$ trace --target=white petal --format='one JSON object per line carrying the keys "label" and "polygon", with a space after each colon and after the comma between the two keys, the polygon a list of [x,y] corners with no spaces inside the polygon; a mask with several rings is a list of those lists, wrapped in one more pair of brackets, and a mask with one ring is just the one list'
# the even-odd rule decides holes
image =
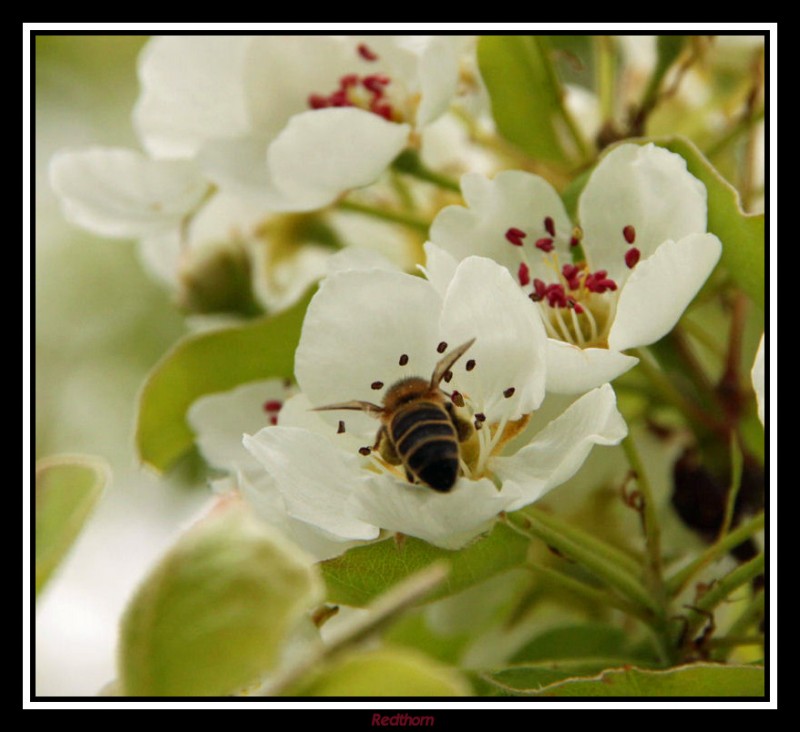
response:
{"label": "white petal", "polygon": [[764,335],[762,335],[759,344],[751,373],[752,384],[756,395],[758,416],[763,426],[765,417],[764,415],[765,407],[765,372],[764,349]]}
{"label": "white petal", "polygon": [[446,549],[457,549],[482,532],[488,530],[492,519],[503,510],[508,502],[487,478],[477,482],[460,479],[449,493],[440,493],[423,486],[413,485],[383,474],[360,486],[357,491],[358,514],[366,520],[388,530],[414,536]]}
{"label": "white petal", "polygon": [[408,125],[390,122],[375,114],[356,108],[330,108],[303,112],[292,117],[285,128],[271,144],[267,154],[267,168],[274,185],[290,199],[297,202],[297,210],[308,210],[324,206],[349,190],[367,185],[375,181],[407,144],[410,129]]}
{"label": "white petal", "polygon": [[[345,432],[338,433],[338,423],[332,425],[321,417],[321,412],[315,411],[313,406],[305,394],[299,393],[287,400],[279,414],[279,425],[283,427],[292,427],[304,429],[327,437],[335,447],[341,449],[350,455],[356,455],[360,447],[365,446],[364,441],[351,433],[348,426],[350,421],[349,417],[351,413],[343,412],[338,415],[339,419],[345,424]],[[375,422],[371,426],[376,429]]]}
{"label": "white petal", "polygon": [[424,267],[420,266],[420,270],[425,274],[427,279],[443,299],[459,263],[450,253],[430,242],[425,242],[424,249],[426,256],[426,263]]}
{"label": "white petal", "polygon": [[[460,260],[471,255],[485,256],[503,264],[516,277],[521,259],[520,249],[509,242],[505,235],[509,228],[519,228],[527,234],[523,248],[533,264],[534,276],[538,276],[538,266],[542,259],[534,246],[538,239],[549,236],[544,223],[546,216],[553,219],[556,234],[555,245],[557,252],[567,257],[572,226],[559,196],[549,183],[538,176],[520,171],[504,171],[491,180],[473,172],[462,177],[460,187],[469,207],[453,206],[445,208],[438,214],[431,227],[430,238],[433,243],[441,247]],[[549,268],[540,272],[550,281],[552,272]]]}
{"label": "white petal", "polygon": [[359,462],[342,451],[335,448],[327,438],[303,429],[277,426],[263,429],[255,435],[244,435],[244,445],[258,460],[275,482],[285,501],[288,513],[295,518],[318,527],[334,536],[346,539],[375,539],[379,532],[378,528],[355,518],[352,503],[354,492],[358,484],[364,480]]}
{"label": "white petal", "polygon": [[234,137],[250,132],[250,123],[243,79],[250,38],[242,36],[169,36],[152,39],[141,53],[138,75],[143,89],[134,111],[134,123],[145,147],[153,155],[167,157],[184,157],[193,155],[206,140],[217,138]]}
{"label": "white petal", "polygon": [[580,394],[615,379],[638,363],[638,359],[609,349],[591,348],[582,349],[570,344],[552,339],[548,339],[547,352],[547,393]]}
{"label": "white petal", "polygon": [[666,239],[677,240],[691,233],[706,232],[707,198],[705,186],[687,170],[683,157],[651,144],[641,146],[630,144],[620,145],[603,158],[593,173],[580,198],[579,207],[580,222],[584,232],[583,247],[592,270],[604,269],[621,285],[629,272],[623,259],[629,246],[623,235],[623,229],[630,224],[635,228],[635,245],[640,251],[643,259],[649,257]]}
{"label": "white petal", "polygon": [[254,434],[269,424],[269,417],[264,408],[266,401],[283,401],[286,396],[286,388],[281,380],[272,379],[243,385],[232,390],[203,397],[194,402],[187,413],[187,420],[197,436],[196,441],[205,459],[215,467],[231,470],[237,467],[244,469],[258,469],[258,464],[242,443],[243,434]]}
{"label": "white petal", "polygon": [[[295,372],[302,390],[316,406],[352,400],[362,400],[380,404],[384,392],[399,379],[410,376],[429,378],[439,355],[436,351],[439,332],[438,323],[441,301],[432,287],[424,279],[397,272],[372,270],[342,272],[326,279],[309,305],[295,359]],[[321,413],[333,424],[346,416],[348,429],[356,434],[374,434],[378,426],[376,421],[357,411]],[[402,354],[409,356],[407,366],[400,366],[399,361]],[[382,382],[383,388],[372,389],[374,382]]]}
{"label": "white petal", "polygon": [[668,241],[661,245],[651,257],[638,263],[620,292],[616,314],[608,339],[610,349],[621,351],[632,347],[651,344],[667,334],[674,326],[713,270],[721,254],[721,244],[714,234],[692,234],[676,242]]}
{"label": "white petal", "polygon": [[[480,257],[469,257],[460,263],[448,288],[442,308],[440,334],[452,348],[475,337],[475,343],[453,368],[454,378],[452,384],[479,405],[490,422],[504,414],[516,419],[538,407],[544,397],[546,369],[546,336],[540,316],[506,269],[491,260]],[[466,365],[471,358],[475,360],[475,367],[467,372]],[[512,386],[514,391],[510,399],[503,393]]]}
{"label": "white petal", "polygon": [[296,519],[288,514],[283,497],[271,477],[262,472],[258,477],[248,476],[241,473],[238,477],[238,486],[244,498],[252,507],[261,520],[277,528],[292,541],[313,556],[316,560],[321,561],[341,554],[359,542],[338,540],[312,525]]}
{"label": "white petal", "polygon": [[397,271],[397,267],[384,255],[376,251],[356,246],[348,246],[329,257],[326,263],[326,274],[330,275],[340,272],[358,270],[367,270],[378,269],[388,271]]}
{"label": "white petal", "polygon": [[92,148],[81,151],[56,153],[50,165],[51,186],[59,197],[66,217],[71,221],[97,234],[114,237],[131,237],[146,236],[177,227],[182,219],[201,201],[208,187],[192,163],[184,161],[154,161],[133,150],[114,148]]}
{"label": "white petal", "polygon": [[627,425],[616,407],[616,398],[611,385],[607,384],[590,392],[576,401],[558,418],[537,434],[531,444],[520,449],[514,456],[495,458],[491,467],[503,483],[503,490],[519,495],[506,510],[516,510],[537,500],[548,491],[564,482],[576,472],[588,455],[594,444],[611,445],[619,443],[627,433]]}
{"label": "white petal", "polygon": [[418,128],[426,125],[445,112],[456,93],[459,76],[459,56],[463,42],[461,38],[450,36],[438,36],[431,39],[422,52],[419,70],[421,86],[421,99],[416,121]]}
{"label": "white petal", "polygon": [[309,288],[326,274],[332,252],[329,248],[308,243],[304,244],[287,256],[277,256],[268,245],[258,241],[251,249],[253,290],[259,301],[270,311],[280,311],[294,304]]}

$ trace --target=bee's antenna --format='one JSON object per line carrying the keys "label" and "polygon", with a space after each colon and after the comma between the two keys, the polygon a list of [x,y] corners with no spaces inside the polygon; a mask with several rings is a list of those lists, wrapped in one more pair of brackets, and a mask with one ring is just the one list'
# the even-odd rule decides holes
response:
{"label": "bee's antenna", "polygon": [[437,387],[446,374],[455,363],[474,343],[477,338],[473,338],[454,349],[443,357],[435,366],[431,379],[431,387]]}
{"label": "bee's antenna", "polygon": [[371,416],[378,417],[384,413],[384,408],[371,402],[355,400],[350,401],[326,405],[315,408],[311,411],[349,410],[363,411]]}

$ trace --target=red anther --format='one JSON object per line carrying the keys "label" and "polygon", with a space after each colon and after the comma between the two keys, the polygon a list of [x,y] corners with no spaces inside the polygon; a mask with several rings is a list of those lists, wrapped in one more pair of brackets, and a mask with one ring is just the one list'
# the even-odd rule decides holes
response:
{"label": "red anther", "polygon": [[373,101],[370,106],[370,111],[384,118],[388,121],[393,121],[393,109],[391,105],[387,103],[377,103]]}
{"label": "red anther", "polygon": [[625,262],[628,267],[632,269],[638,262],[640,258],[641,254],[639,249],[635,247],[631,247],[625,254]]}
{"label": "red anther", "polygon": [[358,75],[354,74],[349,74],[344,76],[340,80],[340,88],[345,89],[350,88],[357,85],[359,80]]}
{"label": "red anther", "polygon": [[544,227],[547,232],[551,237],[555,237],[555,228],[554,221],[551,216],[547,216],[544,220]]}
{"label": "red anther", "polygon": [[318,94],[311,94],[308,98],[308,102],[309,106],[313,109],[318,109],[325,108],[329,106],[329,102],[328,98]]}
{"label": "red anther", "polygon": [[540,279],[536,278],[533,282],[534,286],[535,294],[540,300],[544,298],[547,292],[547,287],[545,283]]}
{"label": "red anther", "polygon": [[379,56],[367,45],[362,43],[357,47],[357,51],[360,56],[365,60],[370,61],[374,61],[378,60]]}
{"label": "red anther", "polygon": [[362,81],[362,86],[375,94],[381,96],[384,92],[384,87],[390,83],[390,78],[384,75],[377,74],[375,75],[367,76]]}
{"label": "red anther", "polygon": [[526,263],[522,262],[519,266],[518,273],[518,278],[521,286],[525,286],[529,284],[531,280],[530,276],[530,272],[529,268]]}
{"label": "red anther", "polygon": [[572,264],[565,264],[562,268],[562,274],[566,280],[572,280],[575,276],[579,274],[579,269],[576,265]]}
{"label": "red anther", "polygon": [[512,244],[516,246],[522,246],[523,244],[522,238],[523,239],[528,235],[520,229],[512,227],[506,231],[505,236],[508,241]]}
{"label": "red anther", "polygon": [[574,309],[577,314],[582,314],[584,311],[584,309],[580,303],[575,302],[574,305]]}
{"label": "red anther", "polygon": [[451,395],[451,401],[458,407],[464,407],[465,403],[464,399],[460,392],[454,390]]}
{"label": "red anther", "polygon": [[272,415],[269,421],[271,426],[273,426],[277,425],[278,420],[277,415]]}
{"label": "red anther", "polygon": [[625,241],[629,244],[633,244],[636,237],[636,233],[635,229],[633,225],[628,225],[623,228],[623,234]]}
{"label": "red anther", "polygon": [[264,403],[263,407],[264,411],[269,412],[278,412],[282,407],[283,403],[279,400],[269,400]]}
{"label": "red anther", "polygon": [[579,245],[580,241],[577,237],[573,236],[570,239],[570,247],[575,247]]}
{"label": "red anther", "polygon": [[536,241],[535,246],[541,250],[547,253],[551,252],[554,248],[553,243],[553,239],[546,237],[540,239]]}
{"label": "red anther", "polygon": [[331,94],[329,98],[330,105],[334,107],[339,107],[354,106],[353,103],[348,96],[346,89],[339,89]]}
{"label": "red anther", "polygon": [[548,304],[552,307],[566,307],[567,301],[563,286],[559,284],[552,284],[547,287],[546,296],[548,300]]}
{"label": "red anther", "polygon": [[607,270],[599,270],[594,273],[594,275],[598,280],[606,278],[607,274]]}

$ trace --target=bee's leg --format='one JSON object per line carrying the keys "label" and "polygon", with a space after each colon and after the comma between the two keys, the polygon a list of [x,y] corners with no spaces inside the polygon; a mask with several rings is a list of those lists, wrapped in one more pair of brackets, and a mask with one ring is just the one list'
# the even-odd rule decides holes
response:
{"label": "bee's leg", "polygon": [[386,431],[385,427],[381,426],[376,436],[376,440],[373,449],[378,451],[384,461],[390,465],[397,465],[401,464],[401,460],[396,451]]}

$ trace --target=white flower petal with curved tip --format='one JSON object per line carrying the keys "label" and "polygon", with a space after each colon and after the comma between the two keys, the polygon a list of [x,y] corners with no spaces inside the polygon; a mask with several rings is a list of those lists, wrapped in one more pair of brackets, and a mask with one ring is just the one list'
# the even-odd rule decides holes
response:
{"label": "white flower petal with curved tip", "polygon": [[[572,226],[559,196],[549,183],[538,176],[520,171],[504,171],[491,180],[477,173],[470,173],[461,178],[461,188],[468,207],[448,206],[438,214],[431,227],[430,240],[447,251],[459,260],[471,255],[486,256],[505,266],[516,277],[521,260],[519,248],[509,242],[505,235],[509,228],[518,228],[527,234],[523,245],[527,251],[539,252],[534,247],[537,240],[550,235],[545,228],[545,218],[553,218],[556,235],[554,242],[555,251],[567,256],[572,230]],[[540,257],[534,256],[530,259],[534,267],[540,261]],[[551,269],[541,271],[549,277]]]}
{"label": "white flower petal with curved tip", "polygon": [[579,216],[584,235],[582,246],[592,271],[603,269],[621,286],[630,273],[623,259],[629,246],[623,235],[623,229],[630,224],[635,230],[635,247],[640,250],[642,259],[649,258],[665,240],[678,240],[689,234],[706,232],[707,218],[707,193],[704,185],[688,171],[685,160],[678,155],[650,143],[646,145],[624,144],[615,148],[602,159],[592,174],[579,200]]}
{"label": "white flower petal with curved tip", "polygon": [[289,515],[318,527],[334,536],[349,539],[375,539],[379,532],[378,528],[355,517],[352,502],[353,493],[358,484],[364,481],[364,473],[356,459],[334,447],[327,438],[303,429],[277,426],[264,428],[255,435],[244,435],[244,445],[273,479],[282,495]]}
{"label": "white flower petal with curved tip", "polygon": [[187,157],[196,153],[208,139],[234,137],[248,133],[251,127],[244,85],[240,81],[243,77],[247,61],[248,47],[253,39],[243,36],[165,36],[152,39],[143,50],[139,63],[139,75],[142,91],[134,110],[134,124],[145,148],[156,157]]}
{"label": "white flower petal with curved tip", "polygon": [[269,416],[265,410],[265,404],[269,401],[283,401],[287,391],[280,379],[271,379],[242,385],[232,390],[205,396],[195,401],[188,410],[187,420],[196,434],[196,441],[204,458],[212,465],[218,468],[231,470],[237,467],[248,470],[259,470],[259,464],[243,446],[242,441],[244,433],[253,434],[269,424]]}
{"label": "white flower petal with curved tip", "polygon": [[765,417],[765,384],[764,335],[762,334],[754,361],[751,373],[751,378],[756,397],[758,416],[763,426]]}
{"label": "white flower petal with curved tip", "polygon": [[426,254],[426,265],[418,268],[424,273],[427,279],[442,298],[445,296],[447,289],[455,274],[458,264],[457,260],[450,253],[430,242],[426,242],[423,247]]}
{"label": "white flower petal with curved tip", "polygon": [[638,263],[632,271],[620,293],[615,318],[608,337],[609,348],[620,351],[633,347],[651,344],[667,334],[674,326],[713,270],[721,254],[722,246],[714,234],[691,234],[676,242],[668,241],[662,244],[653,255]]}
{"label": "white flower petal with curved tip", "polygon": [[580,394],[611,381],[627,371],[638,363],[638,359],[612,350],[597,348],[580,348],[571,344],[553,339],[548,339],[547,348],[547,393]]}
{"label": "white flower petal with curved tip", "polygon": [[[453,385],[478,404],[490,422],[504,415],[516,419],[538,407],[544,397],[546,358],[546,337],[541,318],[506,269],[489,259],[481,257],[469,257],[460,263],[446,292],[440,320],[440,335],[452,348],[475,337],[475,343],[453,368],[454,378]],[[466,364],[472,358],[477,363],[472,370],[466,371]],[[503,393],[512,386],[514,391],[510,399]]]}
{"label": "white flower petal with curved tip", "polygon": [[[442,302],[432,287],[423,279],[398,272],[374,270],[367,273],[355,271],[342,272],[325,279],[309,305],[304,322],[300,341],[295,357],[295,372],[301,389],[315,406],[354,400],[363,400],[379,404],[386,389],[400,379],[411,375],[429,378],[439,357],[436,351],[439,331],[438,320]],[[352,410],[348,414],[348,426],[355,434],[368,435],[377,429],[377,421]],[[341,417],[332,412],[324,412],[322,417],[334,424]],[[408,365],[400,366],[399,361],[402,354],[408,355]],[[382,382],[383,387],[372,389],[374,382]]]}
{"label": "white flower petal with curved tip", "polygon": [[312,525],[294,518],[287,513],[285,502],[273,479],[268,475],[262,472],[258,477],[241,473],[237,477],[237,483],[241,493],[260,519],[282,531],[286,536],[319,561],[340,555],[356,544],[360,543],[335,537]]}
{"label": "white flower petal with curved tip", "polygon": [[294,210],[308,210],[326,205],[348,190],[364,186],[375,181],[407,144],[411,126],[390,122],[375,114],[356,108],[331,108],[308,111],[293,116],[280,134],[272,141],[267,152],[267,169],[274,186],[296,204]]}
{"label": "white flower petal with curved tip", "polygon": [[627,426],[616,406],[616,398],[612,387],[607,384],[590,392],[574,402],[563,414],[538,433],[531,443],[512,456],[495,458],[492,463],[493,471],[503,480],[503,492],[508,491],[519,495],[506,510],[513,511],[537,500],[548,491],[564,482],[578,470],[594,445],[611,445],[619,443],[627,433]]}
{"label": "white flower petal with curved tip", "polygon": [[193,163],[186,161],[158,161],[149,159],[134,150],[96,147],[80,151],[62,151],[53,156],[50,167],[50,182],[60,200],[65,216],[74,223],[97,234],[113,237],[136,237],[156,234],[178,226],[183,218],[200,202],[209,188]]}
{"label": "white flower petal with curved tip", "polygon": [[387,271],[397,271],[397,267],[384,255],[376,251],[357,246],[350,245],[329,257],[326,263],[326,275],[330,276],[339,272],[377,269]]}
{"label": "white flower petal with curved tip", "polygon": [[488,478],[476,482],[460,479],[449,493],[441,493],[424,486],[410,484],[387,475],[377,476],[358,487],[356,497],[358,516],[385,529],[417,537],[442,548],[457,549],[490,527],[492,519],[503,510],[508,502]]}
{"label": "white flower petal with curved tip", "polygon": [[[323,419],[320,412],[315,410],[305,394],[299,393],[287,400],[279,414],[279,425],[283,427],[294,427],[304,429],[314,433],[322,435],[329,439],[334,446],[351,455],[356,455],[359,448],[365,446],[363,440],[352,434],[347,426],[350,421],[351,412],[342,412],[338,416],[345,426],[345,432],[337,433],[338,424],[333,425]],[[377,431],[377,422],[372,422],[373,429]]]}
{"label": "white flower petal with curved tip", "polygon": [[430,39],[423,50],[419,65],[419,72],[421,99],[417,113],[416,124],[419,128],[428,124],[446,111],[451,100],[455,97],[459,78],[459,56],[464,43],[462,38],[451,36],[444,37],[438,36]]}

